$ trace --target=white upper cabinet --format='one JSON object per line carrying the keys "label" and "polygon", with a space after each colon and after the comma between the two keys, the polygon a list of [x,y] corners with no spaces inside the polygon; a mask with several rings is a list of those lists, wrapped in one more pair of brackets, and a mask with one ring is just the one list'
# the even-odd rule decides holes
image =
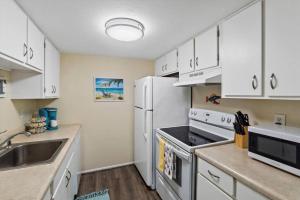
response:
{"label": "white upper cabinet", "polygon": [[265,80],[266,96],[271,97],[300,97],[300,62],[299,58],[300,52],[299,40],[300,32],[300,20],[299,16],[300,0],[270,0],[265,2],[265,50],[266,54],[265,61]]}
{"label": "white upper cabinet", "polygon": [[212,67],[215,67],[219,65],[218,58],[218,53],[219,55],[218,48],[219,43],[218,36],[218,27],[213,27],[195,38],[195,68],[196,70],[200,70]]}
{"label": "white upper cabinet", "polygon": [[28,64],[41,70],[45,69],[44,68],[44,41],[45,39],[43,34],[33,22],[29,19],[28,20],[28,55],[27,62]]}
{"label": "white upper cabinet", "polygon": [[263,96],[262,77],[262,2],[258,2],[243,10],[226,21],[222,25],[220,46],[221,50],[220,55],[220,59],[222,70],[222,94],[224,97],[231,96]]}
{"label": "white upper cabinet", "polygon": [[44,72],[45,90],[45,97],[58,97],[59,95],[59,87],[60,67],[60,54],[56,48],[47,40],[45,42],[45,68]]}
{"label": "white upper cabinet", "polygon": [[195,68],[194,67],[194,39],[192,39],[190,40],[178,48],[178,64],[179,74],[185,74],[191,72],[193,72]]}
{"label": "white upper cabinet", "polygon": [[5,55],[18,61],[25,63],[27,59],[27,16],[19,7],[14,1],[10,0],[1,0],[0,3],[0,53]]}
{"label": "white upper cabinet", "polygon": [[167,75],[178,72],[177,57],[177,49],[174,50],[156,60],[155,65],[155,74],[158,76],[162,76]]}

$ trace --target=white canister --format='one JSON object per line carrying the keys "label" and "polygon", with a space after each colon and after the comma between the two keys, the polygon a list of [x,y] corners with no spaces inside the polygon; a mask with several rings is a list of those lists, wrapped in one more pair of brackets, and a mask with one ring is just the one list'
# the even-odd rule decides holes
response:
{"label": "white canister", "polygon": [[58,124],[57,120],[50,120],[50,125],[53,129],[54,128],[58,126]]}

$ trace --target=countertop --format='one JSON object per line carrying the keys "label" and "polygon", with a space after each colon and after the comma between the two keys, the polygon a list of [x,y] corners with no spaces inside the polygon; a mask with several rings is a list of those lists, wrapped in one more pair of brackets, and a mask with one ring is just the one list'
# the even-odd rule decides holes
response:
{"label": "countertop", "polygon": [[247,153],[247,150],[240,149],[233,144],[227,144],[225,145],[215,146],[196,150],[195,152],[197,156],[217,167],[233,177],[240,182],[271,199],[278,200],[300,200],[300,178],[271,166],[250,158]]}
{"label": "countertop", "polygon": [[28,137],[21,135],[14,138],[12,142],[15,143],[31,142],[36,141],[54,140],[59,139],[68,138],[68,140],[55,159],[52,163],[48,164],[44,164],[28,167],[4,171],[0,171],[0,200],[41,200],[48,189],[57,171],[65,157],[68,151],[70,146],[74,140],[75,136],[79,133],[80,125],[76,124],[74,125],[65,125],[61,126],[58,130],[35,135]]}

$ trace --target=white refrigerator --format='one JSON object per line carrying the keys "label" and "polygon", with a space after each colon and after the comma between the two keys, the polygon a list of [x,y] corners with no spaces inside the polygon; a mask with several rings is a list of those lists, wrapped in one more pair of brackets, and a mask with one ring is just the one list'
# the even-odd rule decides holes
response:
{"label": "white refrigerator", "polygon": [[153,138],[154,133],[157,128],[170,127],[174,126],[187,125],[188,123],[188,114],[191,103],[191,88],[183,88],[172,86],[177,80],[177,78],[157,77],[151,77],[149,76],[135,81],[135,89],[134,116],[135,114],[134,123],[134,162],[139,172],[148,186],[154,189],[155,187],[155,156],[155,142]]}

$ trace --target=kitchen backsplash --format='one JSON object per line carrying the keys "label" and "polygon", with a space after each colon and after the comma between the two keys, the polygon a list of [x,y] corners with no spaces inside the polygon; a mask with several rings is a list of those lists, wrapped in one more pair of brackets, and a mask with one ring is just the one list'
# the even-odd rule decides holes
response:
{"label": "kitchen backsplash", "polygon": [[212,86],[207,86],[203,87],[199,86],[193,88],[193,107],[197,108],[201,108],[210,109],[227,112],[236,112],[237,110],[241,110],[245,113],[248,113],[251,120],[249,121],[253,124],[254,121],[259,123],[264,122],[272,122],[275,114],[286,114],[287,126],[293,126],[300,127],[300,101],[274,100],[252,100],[230,99],[221,99],[221,104],[217,105],[210,103],[206,103],[206,96],[209,96],[214,93],[214,94],[221,95],[221,86],[217,85]]}
{"label": "kitchen backsplash", "polygon": [[7,130],[12,130],[17,129],[23,126],[24,126],[24,122],[28,121],[35,110],[36,108],[36,101],[34,100],[12,100],[9,98],[10,94],[10,74],[8,71],[0,70],[0,76],[4,76],[8,83],[7,86],[7,97],[3,98],[0,98],[0,131]]}

